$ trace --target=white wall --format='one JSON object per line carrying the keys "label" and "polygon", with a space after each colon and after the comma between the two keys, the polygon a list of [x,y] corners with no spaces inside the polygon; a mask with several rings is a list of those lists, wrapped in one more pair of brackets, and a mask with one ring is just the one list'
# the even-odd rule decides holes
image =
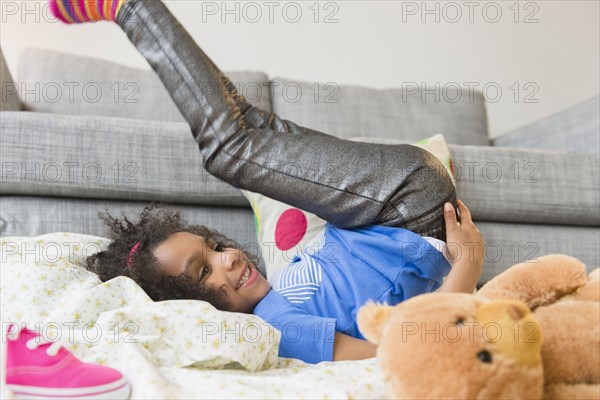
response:
{"label": "white wall", "polygon": [[[269,75],[301,80],[360,85],[381,88],[414,84],[440,85],[439,95],[444,96],[443,87],[453,82],[487,88],[489,125],[492,138],[599,94],[599,81],[599,1],[459,1],[455,2],[361,1],[255,1],[229,1],[167,0],[166,4],[218,66],[224,70],[254,69],[266,71]],[[51,20],[44,1],[23,1],[1,0],[1,44],[10,69],[16,72],[19,54],[24,48],[34,46],[94,56],[129,65],[150,68],[119,28],[107,22],[69,27]],[[299,8],[302,13],[297,22],[292,22]],[[240,11],[225,15],[225,8],[232,10]],[[438,11],[426,15],[425,9]],[[326,15],[333,23],[324,23]],[[320,11],[315,23],[315,9]],[[499,97],[496,88],[502,89]]]}

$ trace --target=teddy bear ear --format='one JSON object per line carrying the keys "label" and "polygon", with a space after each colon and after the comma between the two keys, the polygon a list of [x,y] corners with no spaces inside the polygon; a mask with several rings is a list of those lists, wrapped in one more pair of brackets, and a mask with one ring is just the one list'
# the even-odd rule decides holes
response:
{"label": "teddy bear ear", "polygon": [[384,328],[393,308],[390,306],[377,304],[373,302],[367,302],[359,311],[357,317],[357,321],[359,329],[363,336],[370,342],[378,346]]}

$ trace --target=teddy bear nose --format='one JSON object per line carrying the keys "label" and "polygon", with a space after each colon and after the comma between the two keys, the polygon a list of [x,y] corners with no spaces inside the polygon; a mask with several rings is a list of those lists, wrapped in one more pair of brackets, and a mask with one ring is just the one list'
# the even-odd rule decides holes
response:
{"label": "teddy bear nose", "polygon": [[518,321],[523,318],[526,314],[526,310],[523,309],[523,308],[516,305],[510,305],[507,309],[507,311],[509,315],[514,321]]}

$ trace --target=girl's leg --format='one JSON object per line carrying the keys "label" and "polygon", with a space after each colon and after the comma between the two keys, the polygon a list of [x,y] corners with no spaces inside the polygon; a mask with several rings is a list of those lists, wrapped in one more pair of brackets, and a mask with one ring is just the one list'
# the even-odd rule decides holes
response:
{"label": "girl's leg", "polygon": [[257,192],[315,214],[339,227],[349,228],[370,224],[403,227],[419,234],[445,240],[445,228],[442,207],[449,200],[456,207],[455,189],[443,165],[428,152],[412,145],[388,145],[361,143],[339,139],[321,132],[302,127],[250,105],[237,92],[231,81],[224,75],[195,42],[162,2],[154,0],[125,0],[115,20],[157,73],[190,126],[203,158],[204,166],[208,172],[238,188]]}

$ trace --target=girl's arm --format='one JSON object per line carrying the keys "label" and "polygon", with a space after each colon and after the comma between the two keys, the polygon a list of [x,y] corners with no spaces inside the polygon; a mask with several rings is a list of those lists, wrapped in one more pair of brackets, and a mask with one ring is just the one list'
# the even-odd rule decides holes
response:
{"label": "girl's arm", "polygon": [[458,292],[473,293],[482,271],[483,261],[483,239],[481,234],[477,227],[473,223],[470,212],[461,200],[458,200],[461,222],[457,222],[456,212],[452,206],[449,211],[446,207],[444,213],[446,225],[447,246],[446,247],[446,256],[452,267],[450,272],[441,286],[438,291],[441,292]]}
{"label": "girl's arm", "polygon": [[365,340],[355,338],[337,331],[334,338],[333,361],[356,360],[360,360],[375,357],[376,355],[376,346]]}

